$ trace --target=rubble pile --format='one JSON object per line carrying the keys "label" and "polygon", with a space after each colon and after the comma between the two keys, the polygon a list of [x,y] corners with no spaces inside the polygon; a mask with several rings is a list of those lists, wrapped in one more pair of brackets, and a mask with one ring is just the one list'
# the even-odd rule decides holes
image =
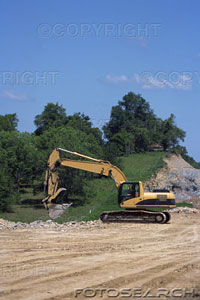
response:
{"label": "rubble pile", "polygon": [[67,222],[60,224],[55,222],[51,220],[44,221],[38,220],[33,222],[29,224],[27,223],[17,222],[13,222],[2,219],[0,219],[0,230],[3,229],[9,229],[13,230],[18,229],[51,229],[59,231],[65,231],[69,229],[70,228],[85,228],[98,227],[103,223],[99,220],[90,221],[84,222],[86,221],[77,222],[75,221]]}
{"label": "rubble pile", "polygon": [[199,208],[200,210],[200,170],[194,168],[190,165],[179,155],[172,154],[169,158],[164,159],[166,166],[159,171],[156,176],[151,179],[145,183],[145,189],[149,191],[155,189],[164,189],[173,190],[177,202],[185,202],[192,203],[194,207]]}
{"label": "rubble pile", "polygon": [[185,207],[177,207],[175,208],[170,210],[166,210],[169,211],[171,213],[178,213],[193,214],[199,214],[200,212],[200,210],[195,208]]}

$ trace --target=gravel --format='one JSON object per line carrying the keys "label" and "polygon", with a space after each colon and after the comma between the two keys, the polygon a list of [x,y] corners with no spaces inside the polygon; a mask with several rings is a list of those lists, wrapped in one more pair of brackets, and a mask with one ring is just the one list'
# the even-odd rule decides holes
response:
{"label": "gravel", "polygon": [[39,228],[48,229],[54,229],[60,231],[65,231],[69,228],[83,228],[94,227],[98,227],[103,223],[99,220],[91,221],[83,222],[85,221],[77,222],[73,221],[60,224],[51,220],[44,221],[38,220],[35,221],[30,223],[31,224],[19,222],[12,222],[7,220],[1,219],[0,220],[0,230],[3,229],[9,229],[13,230],[18,229],[41,229]]}
{"label": "gravel", "polygon": [[190,214],[199,214],[200,212],[200,210],[195,208],[185,207],[177,207],[175,208],[170,210],[166,210],[171,213],[175,213]]}

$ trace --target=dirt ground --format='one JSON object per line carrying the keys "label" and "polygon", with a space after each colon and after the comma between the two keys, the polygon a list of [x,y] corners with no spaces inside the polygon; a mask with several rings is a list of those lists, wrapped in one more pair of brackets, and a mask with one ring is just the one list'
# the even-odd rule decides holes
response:
{"label": "dirt ground", "polygon": [[200,215],[183,215],[174,213],[170,224],[102,224],[88,228],[70,228],[64,232],[51,229],[37,229],[33,230],[21,229],[0,231],[0,259],[1,263],[0,282],[0,299],[18,300],[71,299],[174,299],[200,299]]}

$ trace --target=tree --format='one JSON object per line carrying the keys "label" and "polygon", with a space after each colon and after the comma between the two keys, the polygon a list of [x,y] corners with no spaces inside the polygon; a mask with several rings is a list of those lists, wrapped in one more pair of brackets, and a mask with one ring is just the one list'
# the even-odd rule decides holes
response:
{"label": "tree", "polygon": [[10,212],[12,204],[15,202],[15,193],[14,182],[12,177],[10,173],[10,170],[8,166],[6,158],[6,154],[5,150],[0,147],[0,159],[1,163],[0,174],[0,211],[5,212]]}
{"label": "tree", "polygon": [[16,131],[9,132],[5,131],[0,131],[0,148],[2,153],[4,153],[4,159],[6,163],[6,169],[9,170],[9,177],[11,181],[15,184],[15,189],[19,194],[21,183],[24,183],[32,185],[33,181],[35,178],[38,169],[40,170],[41,161],[40,157],[40,153],[38,152],[36,147],[34,143],[34,136],[28,133],[20,133]]}
{"label": "tree", "polygon": [[120,106],[134,118],[143,122],[146,123],[151,116],[151,119],[154,115],[153,111],[150,107],[149,103],[139,94],[137,95],[132,92],[129,92],[128,94],[124,96],[122,101],[119,101],[119,106]]}
{"label": "tree", "polygon": [[78,113],[73,114],[75,115],[69,116],[67,118],[67,123],[66,121],[67,126],[69,126],[75,129],[77,129],[86,133],[87,134],[92,134],[95,138],[99,144],[103,146],[102,132],[97,128],[92,127],[92,123],[90,120],[89,116],[82,114],[80,112]]}
{"label": "tree", "polygon": [[156,123],[156,117],[153,112],[149,104],[141,95],[137,95],[131,92],[125,95],[121,101],[118,101],[118,105],[112,107],[111,113],[110,120],[103,128],[105,137],[107,138],[109,142],[113,142],[118,145],[122,153],[130,154],[134,152],[146,151],[149,145],[152,141],[153,134],[151,133],[153,128],[157,130]]}
{"label": "tree", "polygon": [[103,127],[104,134],[106,138],[106,139],[110,140],[113,136],[114,135],[120,132],[123,127],[125,130],[126,115],[124,111],[120,105],[118,105],[112,107],[111,112],[110,121],[106,124]]}
{"label": "tree", "polygon": [[14,200],[14,190],[12,184],[13,184],[10,180],[10,178],[7,172],[6,168],[1,168],[0,171],[0,211],[5,212],[10,212],[11,210],[11,205],[13,204]]}
{"label": "tree", "polygon": [[43,112],[39,115],[36,115],[34,122],[37,128],[35,131],[36,136],[37,135],[41,135],[45,130],[47,130],[52,127],[57,127],[61,126],[66,123],[66,112],[64,108],[60,105],[58,103],[54,104],[52,103],[48,103],[44,108]]}
{"label": "tree", "polygon": [[10,114],[0,115],[0,130],[8,131],[12,131],[16,130],[18,123],[18,119],[16,113],[12,114]]}
{"label": "tree", "polygon": [[149,104],[141,95],[137,95],[131,92],[124,96],[122,100],[118,101],[118,105],[112,107],[110,119],[108,123],[103,128],[105,136],[109,143],[115,143],[122,154],[124,153],[129,154],[136,152],[140,152],[147,151],[152,144],[161,144],[165,151],[170,148],[176,147],[179,143],[180,140],[184,141],[185,132],[175,125],[175,117],[172,113],[168,119],[164,120],[157,118]]}
{"label": "tree", "polygon": [[118,145],[118,151],[119,155],[121,153],[130,154],[134,152],[135,146],[135,138],[132,134],[127,132],[123,127],[122,130],[115,134],[114,134],[110,140],[110,142]]}
{"label": "tree", "polygon": [[162,128],[162,133],[161,144],[163,147],[165,152],[168,148],[169,149],[176,147],[179,143],[180,139],[183,142],[186,134],[182,129],[178,128],[175,124],[175,118],[174,114],[171,114],[169,118],[163,121]]}

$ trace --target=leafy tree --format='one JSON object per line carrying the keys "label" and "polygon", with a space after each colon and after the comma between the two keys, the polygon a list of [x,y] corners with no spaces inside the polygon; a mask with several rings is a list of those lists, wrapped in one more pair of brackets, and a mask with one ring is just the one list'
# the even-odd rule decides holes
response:
{"label": "leafy tree", "polygon": [[176,126],[175,123],[175,118],[174,114],[171,114],[169,118],[163,121],[162,128],[162,132],[161,145],[163,146],[164,150],[165,151],[170,148],[172,148],[176,147],[179,143],[180,139],[182,141],[184,141],[185,136],[185,132],[181,129]]}
{"label": "leafy tree", "polygon": [[56,104],[50,103],[48,103],[44,108],[43,112],[40,115],[36,115],[34,122],[37,128],[35,132],[36,135],[40,135],[46,130],[47,130],[52,127],[58,127],[66,123],[66,114],[65,110],[62,106],[57,103]]}
{"label": "leafy tree", "polygon": [[146,128],[135,128],[135,152],[143,152],[147,151],[150,144],[149,134],[149,130]]}
{"label": "leafy tree", "polygon": [[163,136],[162,132],[163,120],[160,118],[156,118],[156,119],[151,121],[150,124],[150,130],[148,132],[148,137],[151,145],[152,144],[161,144],[162,134]]}
{"label": "leafy tree", "polygon": [[28,133],[20,133],[16,131],[9,132],[5,131],[0,131],[0,149],[5,153],[4,158],[7,164],[7,168],[9,171],[10,177],[16,186],[16,190],[20,193],[20,187],[21,183],[32,184],[35,177],[36,170],[40,166],[41,162],[38,158],[39,154],[33,140],[35,137]]}
{"label": "leafy tree", "polygon": [[127,132],[123,127],[122,130],[112,136],[111,140],[110,138],[111,143],[117,144],[118,146],[118,151],[119,155],[121,153],[129,154],[133,152],[134,152],[135,146],[135,138],[132,134]]}
{"label": "leafy tree", "polygon": [[164,150],[177,146],[180,140],[184,141],[185,132],[175,125],[175,118],[172,113],[168,119],[164,120],[157,118],[149,104],[141,95],[137,95],[130,91],[121,101],[118,101],[118,106],[113,106],[111,112],[110,120],[103,128],[105,137],[108,141],[108,145],[111,142],[116,144],[122,155],[123,153],[130,154],[136,152],[148,151],[150,145],[157,143],[163,145]]}
{"label": "leafy tree", "polygon": [[28,133],[24,132],[19,134],[18,139],[18,143],[16,146],[17,171],[17,178],[18,192],[20,191],[20,187],[21,183],[32,185],[33,185],[35,179],[40,179],[41,173],[41,171],[39,174],[38,170],[41,170],[42,161],[42,157],[37,148],[35,144],[34,137],[34,136]]}
{"label": "leafy tree", "polygon": [[131,119],[134,118],[142,122],[147,123],[149,119],[150,118],[154,117],[154,115],[153,111],[150,107],[149,103],[139,94],[137,95],[132,92],[129,92],[128,94],[124,96],[122,101],[119,101],[119,105],[127,112],[129,113],[129,116],[131,116]]}
{"label": "leafy tree", "polygon": [[0,211],[8,211],[8,212],[12,210],[12,205],[15,201],[15,196],[14,183],[10,173],[10,169],[8,167],[6,159],[6,154],[4,150],[5,149],[0,148],[0,158],[1,162],[0,175]]}
{"label": "leafy tree", "polygon": [[92,127],[92,123],[90,120],[89,116],[84,115],[86,114],[81,114],[80,112],[78,113],[73,114],[75,115],[69,116],[67,118],[67,123],[66,121],[67,126],[69,126],[75,129],[77,129],[86,133],[87,134],[92,134],[100,145],[103,145],[102,132],[97,128]]}
{"label": "leafy tree", "polygon": [[14,190],[15,189],[11,188],[11,184],[10,179],[7,173],[6,174],[6,169],[1,168],[0,171],[0,211],[5,212],[10,212],[11,210],[11,205],[13,204],[14,200]]}
{"label": "leafy tree", "polygon": [[9,131],[11,131],[16,130],[18,123],[18,119],[16,113],[12,114],[10,114],[0,115],[0,130]]}
{"label": "leafy tree", "polygon": [[117,106],[113,106],[112,108],[110,120],[103,128],[105,136],[109,142],[114,142],[119,146],[121,153],[125,153],[130,154],[134,152],[147,151],[149,144],[153,141],[149,138],[153,137],[153,132],[151,135],[152,128],[156,129],[156,117],[153,112],[149,104],[141,95],[137,95],[131,92],[125,95],[121,101],[119,101]]}
{"label": "leafy tree", "polygon": [[104,159],[109,161],[114,165],[115,165],[119,166],[120,162],[119,157],[121,153],[121,150],[119,148],[118,144],[117,144],[114,142],[108,142],[108,143],[104,145],[103,150],[104,148]]}
{"label": "leafy tree", "polygon": [[110,120],[108,123],[103,126],[104,136],[105,134],[106,139],[110,140],[116,133],[120,132],[121,129],[125,127],[126,117],[126,115],[124,111],[120,105],[116,105],[118,106],[113,106],[111,112]]}

